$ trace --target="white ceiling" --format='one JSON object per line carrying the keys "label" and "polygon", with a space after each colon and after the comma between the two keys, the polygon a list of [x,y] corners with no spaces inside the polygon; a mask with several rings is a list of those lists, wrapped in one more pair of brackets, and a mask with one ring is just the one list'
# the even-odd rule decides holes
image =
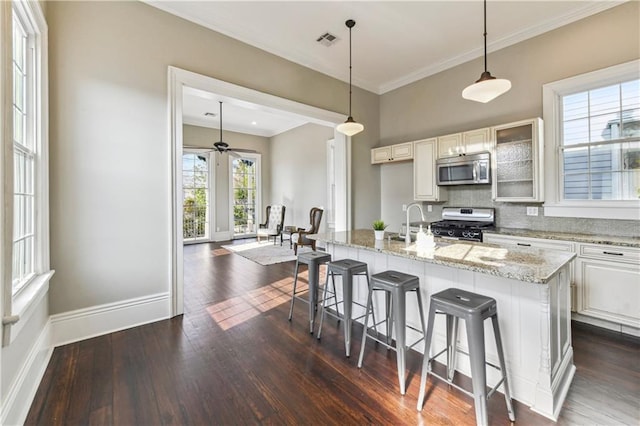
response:
{"label": "white ceiling", "polygon": [[[354,19],[357,25],[352,29],[353,56],[353,84],[378,94],[386,92],[476,58],[483,55],[483,2],[478,0],[464,1],[278,1],[152,1],[148,4],[317,71],[348,82],[349,33],[344,21]],[[500,49],[618,5],[624,1],[537,1],[490,1],[487,6],[488,52]],[[316,39],[328,31],[340,39],[329,48],[319,43]],[[283,122],[264,130],[261,134],[267,136],[281,127],[288,127]],[[225,129],[228,116],[230,128],[236,125],[230,110],[222,119]],[[257,122],[256,129],[273,117],[243,118]],[[193,110],[195,121],[202,112],[194,105]],[[489,70],[500,76],[499,70],[492,70],[489,56]],[[207,108],[217,111],[217,104]]]}

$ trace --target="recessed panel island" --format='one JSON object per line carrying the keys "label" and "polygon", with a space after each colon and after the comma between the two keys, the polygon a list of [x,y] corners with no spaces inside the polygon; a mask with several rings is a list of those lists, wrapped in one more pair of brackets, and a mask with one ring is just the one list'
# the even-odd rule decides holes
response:
{"label": "recessed panel island", "polygon": [[[418,276],[425,312],[428,312],[430,296],[448,288],[455,287],[494,298],[497,302],[498,313],[512,397],[547,417],[556,421],[575,372],[571,339],[569,266],[576,254],[561,251],[511,247],[489,244],[436,238],[436,247],[426,250],[418,250],[415,243],[410,244],[390,238],[375,240],[373,230],[356,230],[310,235],[323,244],[334,260],[349,258],[368,263],[370,275],[392,269]],[[459,349],[457,368],[461,373],[470,376],[467,342],[464,327],[460,327],[457,345]],[[438,315],[435,322],[431,356],[445,348],[446,342],[445,319]],[[413,298],[407,298],[407,324],[420,329],[417,301]],[[494,365],[499,362],[493,338],[486,338],[486,360]],[[354,301],[365,303],[367,295],[366,285],[356,285],[353,291]],[[384,315],[384,299],[381,294],[379,299],[374,299],[374,308],[379,319]],[[487,385],[493,387],[499,380],[499,373],[487,368]],[[420,339],[420,334],[407,328],[407,343]],[[490,322],[485,322],[485,336],[492,336],[493,332]],[[354,305],[354,318],[364,313]],[[421,342],[414,348],[424,353],[424,346]]]}

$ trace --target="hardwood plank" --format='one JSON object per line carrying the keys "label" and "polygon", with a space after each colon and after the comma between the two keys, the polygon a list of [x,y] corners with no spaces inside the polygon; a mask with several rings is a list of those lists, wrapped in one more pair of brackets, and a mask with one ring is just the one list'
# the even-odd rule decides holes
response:
{"label": "hardwood plank", "polygon": [[[351,359],[344,356],[343,323],[326,317],[321,341],[308,333],[308,305],[296,302],[292,321],[287,321],[294,262],[262,266],[222,249],[218,243],[185,246],[185,315],[179,317],[56,348],[32,405],[26,424],[154,425],[263,424],[269,425],[328,424],[404,424],[475,425],[474,407],[472,398],[434,379],[428,380],[426,405],[420,413],[416,409],[422,356],[413,350],[407,356],[407,395],[399,395],[395,353],[368,340],[363,368],[356,367],[362,332],[360,324],[354,325]],[[522,404],[515,402],[517,424],[527,425],[640,424],[640,339],[574,323],[572,331],[576,374],[558,423],[538,415]],[[491,425],[510,425],[502,395],[497,394],[487,402]],[[470,379],[457,374],[457,381],[470,390]]]}

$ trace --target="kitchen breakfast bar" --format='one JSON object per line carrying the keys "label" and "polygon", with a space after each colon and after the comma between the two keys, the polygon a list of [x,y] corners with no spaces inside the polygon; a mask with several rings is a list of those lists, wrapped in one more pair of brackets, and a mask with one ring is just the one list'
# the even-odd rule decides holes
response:
{"label": "kitchen breakfast bar", "polygon": [[[436,238],[436,248],[419,251],[415,243],[408,244],[386,236],[383,240],[375,240],[372,229],[316,234],[309,237],[323,243],[334,260],[349,258],[368,263],[369,274],[395,270],[418,276],[425,312],[427,312],[430,296],[445,289],[454,287],[491,297],[496,300],[510,388],[512,397],[548,418],[557,419],[575,371],[571,341],[570,288],[569,265],[576,254],[546,249],[518,248],[481,243]],[[456,369],[463,374],[471,377],[466,334],[461,326],[457,345],[460,350]],[[437,315],[430,355],[440,352],[446,345],[445,319]],[[487,361],[493,364],[499,363],[490,322],[486,322],[485,327]],[[417,301],[413,298],[407,298],[407,324],[420,329]],[[365,304],[367,296],[366,284],[353,286],[353,300]],[[487,368],[487,385],[493,387],[500,379],[500,373]],[[382,295],[373,301],[377,316],[384,316],[384,299]],[[407,343],[417,340],[422,336],[408,327]],[[365,312],[354,304],[353,318]],[[414,348],[424,353],[422,341]]]}

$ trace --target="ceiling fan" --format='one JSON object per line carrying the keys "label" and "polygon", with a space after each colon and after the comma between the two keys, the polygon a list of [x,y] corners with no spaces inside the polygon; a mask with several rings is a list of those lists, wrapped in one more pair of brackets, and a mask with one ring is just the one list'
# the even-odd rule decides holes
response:
{"label": "ceiling fan", "polygon": [[[252,149],[234,148],[230,147],[227,143],[222,140],[222,135],[223,131],[222,126],[222,106],[223,102],[219,100],[219,114],[220,118],[219,133],[220,131],[219,141],[215,142],[212,149],[205,149],[204,152],[210,152],[227,153],[232,156],[238,158],[242,157],[237,153],[257,153],[257,151]],[[188,147],[187,148],[197,149],[200,147]]]}

